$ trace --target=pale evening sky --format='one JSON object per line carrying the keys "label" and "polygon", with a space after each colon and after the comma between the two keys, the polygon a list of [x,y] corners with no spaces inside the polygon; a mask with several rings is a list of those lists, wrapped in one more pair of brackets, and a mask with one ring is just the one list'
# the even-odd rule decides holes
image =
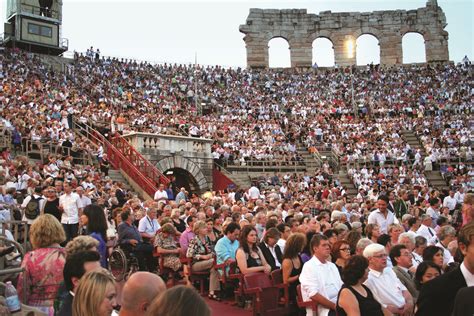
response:
{"label": "pale evening sky", "polygon": [[[357,11],[362,12],[382,10],[415,9],[426,5],[426,0],[376,0],[288,1],[175,1],[171,2],[159,1],[89,1],[63,0],[63,37],[69,38],[69,51],[84,51],[89,47],[100,48],[103,55],[124,57],[157,62],[193,63],[197,53],[198,63],[206,65],[221,65],[227,67],[246,66],[246,52],[243,34],[239,32],[239,25],[245,23],[250,8],[299,9],[307,9],[308,13],[317,14],[322,11],[345,12]],[[472,0],[437,0],[447,16],[450,59],[459,62],[466,54],[472,60],[474,56],[474,6]],[[367,35],[368,39],[361,37],[357,43],[358,63],[363,64],[379,60],[377,41]],[[423,39],[412,34],[404,38],[404,54],[409,62],[425,61]],[[270,42],[270,66],[284,66],[289,64],[289,53],[286,42],[280,39]],[[334,64],[330,43],[318,39],[313,45],[313,60],[322,66]],[[5,5],[6,1],[2,1],[1,16],[5,18]],[[3,24],[0,25],[0,33],[3,32]]]}

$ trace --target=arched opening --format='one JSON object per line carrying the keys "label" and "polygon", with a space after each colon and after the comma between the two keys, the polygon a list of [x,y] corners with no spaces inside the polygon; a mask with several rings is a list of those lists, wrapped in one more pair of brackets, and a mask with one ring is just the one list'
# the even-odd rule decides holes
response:
{"label": "arched opening", "polygon": [[181,168],[172,168],[165,171],[164,173],[171,181],[175,197],[183,186],[189,194],[194,194],[192,193],[201,194],[200,189],[198,184],[192,174],[186,170]]}
{"label": "arched opening", "polygon": [[373,63],[374,64],[380,64],[380,51],[379,40],[374,36],[370,34],[363,34],[357,38],[356,43],[356,65],[365,65]]}
{"label": "arched opening", "polygon": [[312,48],[312,62],[313,66],[324,67],[333,67],[335,64],[335,58],[333,44],[329,38],[319,37],[313,41]]}
{"label": "arched opening", "polygon": [[286,68],[291,67],[291,63],[290,50],[289,44],[287,40],[281,37],[272,38],[269,42],[269,68]]}
{"label": "arched opening", "polygon": [[425,41],[423,35],[419,33],[413,32],[408,32],[403,36],[402,41],[403,59],[403,63],[422,63],[426,62],[426,56]]}

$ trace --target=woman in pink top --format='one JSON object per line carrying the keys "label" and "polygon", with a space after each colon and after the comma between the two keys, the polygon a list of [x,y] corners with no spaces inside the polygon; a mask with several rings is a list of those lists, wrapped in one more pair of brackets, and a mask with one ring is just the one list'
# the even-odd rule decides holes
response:
{"label": "woman in pink top", "polygon": [[[60,284],[63,279],[63,270],[65,262],[65,250],[59,245],[66,240],[63,227],[55,217],[49,214],[45,214],[36,218],[31,226],[30,235],[30,239],[33,249],[25,255],[21,265],[25,270],[19,276],[17,289],[22,302],[27,305],[34,306],[49,315],[54,315],[54,300]],[[26,288],[23,288],[23,283],[26,279]],[[26,294],[26,299],[23,298],[23,294]]]}

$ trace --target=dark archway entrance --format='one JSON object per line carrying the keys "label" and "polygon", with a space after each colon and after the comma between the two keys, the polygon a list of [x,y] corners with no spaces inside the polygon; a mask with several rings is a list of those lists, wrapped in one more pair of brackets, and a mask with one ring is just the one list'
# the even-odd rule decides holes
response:
{"label": "dark archway entrance", "polygon": [[194,193],[198,194],[202,193],[196,180],[191,173],[184,169],[180,168],[172,168],[167,170],[163,173],[174,182],[176,187],[176,191],[175,193],[176,195],[183,186],[190,195]]}

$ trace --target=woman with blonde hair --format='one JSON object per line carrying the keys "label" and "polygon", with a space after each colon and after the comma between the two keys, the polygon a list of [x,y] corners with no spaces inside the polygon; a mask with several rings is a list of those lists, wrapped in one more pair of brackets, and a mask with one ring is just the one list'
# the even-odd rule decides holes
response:
{"label": "woman with blonde hair", "polygon": [[86,235],[82,236],[78,236],[69,242],[67,244],[65,248],[67,256],[69,256],[75,253],[92,250],[97,251],[97,247],[99,246],[99,241],[96,239],[90,236]]}
{"label": "woman with blonde hair", "polygon": [[85,274],[81,279],[78,287],[75,293],[72,305],[72,316],[89,316],[93,315],[98,316],[110,316],[117,304],[116,298],[117,296],[115,281],[110,272],[102,268],[100,269],[91,271]]}
{"label": "woman with blonde hair", "polygon": [[186,257],[191,259],[191,269],[194,271],[209,271],[210,275],[209,286],[209,298],[220,302],[220,298],[214,292],[220,290],[219,276],[217,271],[214,267],[214,260],[215,254],[212,250],[212,246],[207,235],[208,232],[206,223],[203,221],[197,221],[192,228],[195,236],[190,242],[187,251]]}
{"label": "woman with blonde hair", "polygon": [[[33,249],[24,256],[21,266],[25,270],[19,276],[17,290],[18,288],[19,297],[23,299],[23,291],[27,291],[26,296],[26,300],[22,302],[27,305],[33,306],[50,315],[54,315],[54,310],[53,306],[55,297],[63,277],[63,270],[65,262],[66,252],[59,244],[66,240],[64,229],[58,220],[53,216],[49,214],[44,214],[37,217],[32,224],[30,231],[30,239]],[[23,289],[23,283],[26,278],[27,287]]]}

